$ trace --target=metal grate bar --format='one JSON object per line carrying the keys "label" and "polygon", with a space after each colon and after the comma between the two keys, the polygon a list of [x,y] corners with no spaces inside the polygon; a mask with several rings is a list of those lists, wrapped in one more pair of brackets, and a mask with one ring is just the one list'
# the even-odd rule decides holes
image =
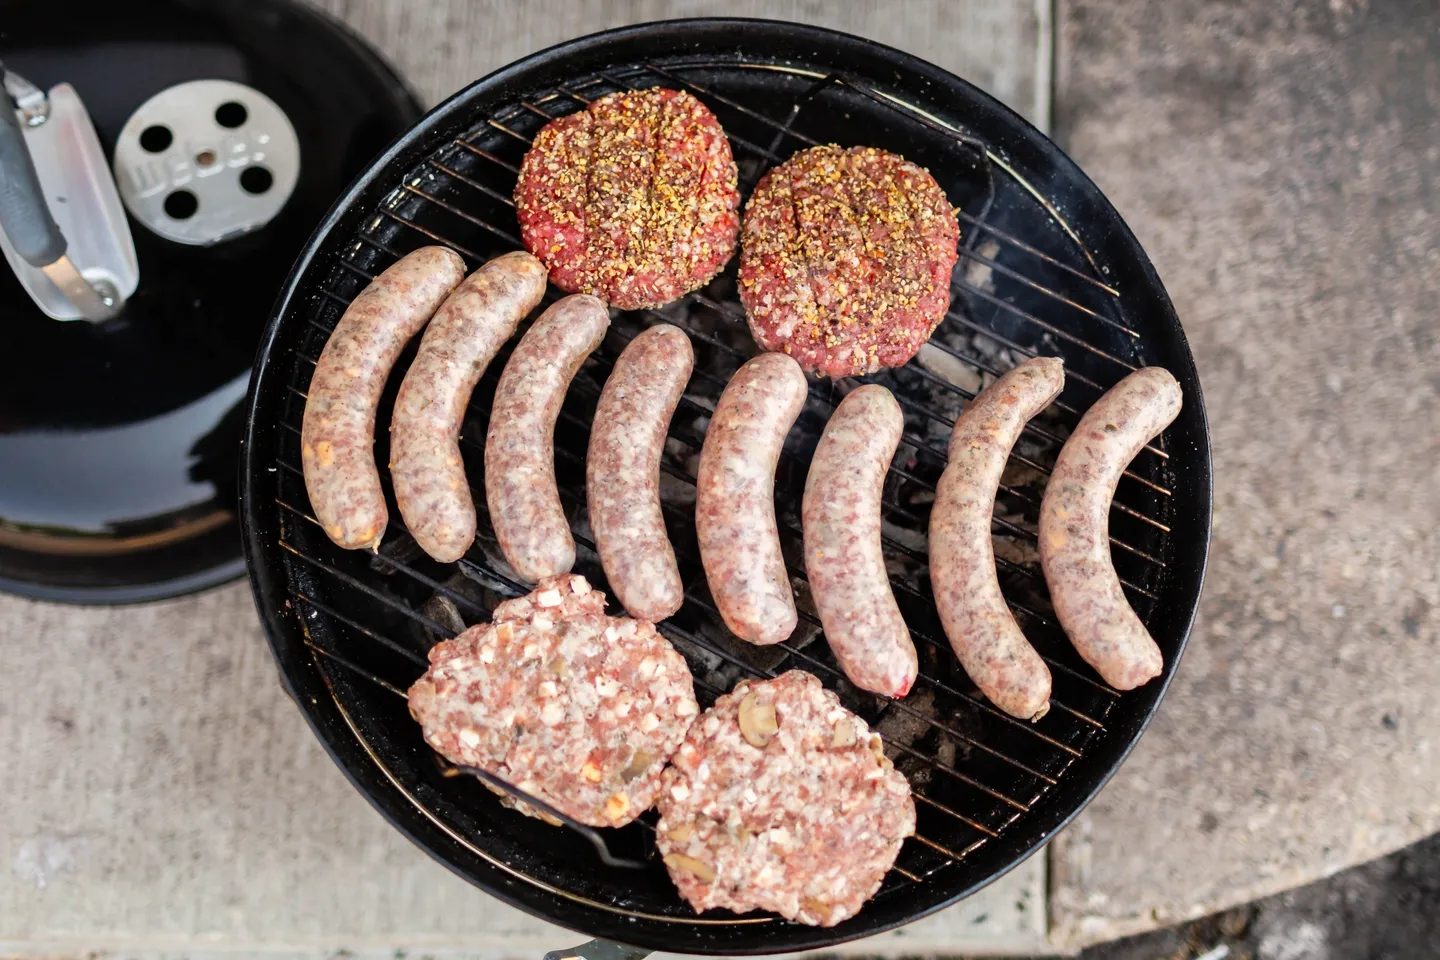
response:
{"label": "metal grate bar", "polygon": [[371,629],[298,590],[292,590],[292,594],[298,599],[313,607],[322,613],[339,621],[423,667],[427,662],[426,657]]}
{"label": "metal grate bar", "polygon": [[444,237],[392,211],[382,210],[382,214],[387,218],[421,234],[438,243],[450,247],[463,256],[471,263],[481,263],[486,259],[483,255],[455,241]]}
{"label": "metal grate bar", "polygon": [[1023,251],[1115,297],[1119,297],[1120,293],[1117,289],[1054,258],[1010,233],[1000,229],[984,219],[978,218],[963,211],[958,211],[958,216],[961,220],[987,232],[1000,241]]}
{"label": "metal grate bar", "polygon": [[477,147],[472,143],[463,139],[457,139],[452,141],[457,145],[483,158],[492,162],[518,176],[520,168],[505,161],[484,150]]}
{"label": "metal grate bar", "polygon": [[408,183],[402,187],[403,191],[427,201],[435,204],[443,209],[496,235],[506,242],[518,248],[522,245],[519,237],[492,225],[487,221],[455,206],[439,198],[426,193]]}
{"label": "metal grate bar", "polygon": [[432,160],[430,164],[445,174],[466,185],[483,193],[488,196],[513,208],[514,204],[513,198],[491,188],[477,180],[466,176],[439,162]]}
{"label": "metal grate bar", "polygon": [[[1047,287],[1034,281],[1015,270],[977,252],[968,251],[964,254],[966,259],[981,264],[994,271],[1017,281],[1043,295],[1063,303],[1101,322],[1138,339],[1139,334],[1123,324],[1082,305]],[[1135,367],[1104,352],[1104,356],[1133,370]]]}
{"label": "metal grate bar", "polygon": [[[408,605],[377,590],[365,583],[318,558],[301,551],[282,538],[278,543],[282,549],[304,561],[391,608],[408,616],[427,628],[443,636],[449,632],[447,628],[416,611]],[[308,518],[313,523],[317,522],[312,518]]]}
{"label": "metal grate bar", "polygon": [[311,639],[307,637],[304,642],[313,651],[342,665],[368,680],[399,697],[406,698],[407,694],[389,682],[349,660],[317,644]]}
{"label": "metal grate bar", "polygon": [[685,88],[689,91],[723,104],[770,127],[782,134],[792,136],[812,146],[819,145],[820,141],[800,133],[764,114],[747,107],[720,93],[675,74],[652,63],[646,62],[646,69]]}

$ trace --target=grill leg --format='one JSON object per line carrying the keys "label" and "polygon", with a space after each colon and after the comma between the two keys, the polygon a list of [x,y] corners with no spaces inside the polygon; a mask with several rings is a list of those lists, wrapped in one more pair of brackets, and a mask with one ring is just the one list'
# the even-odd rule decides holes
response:
{"label": "grill leg", "polygon": [[628,946],[604,940],[592,940],[568,950],[553,951],[546,954],[544,960],[642,960],[650,955],[651,951],[640,948]]}

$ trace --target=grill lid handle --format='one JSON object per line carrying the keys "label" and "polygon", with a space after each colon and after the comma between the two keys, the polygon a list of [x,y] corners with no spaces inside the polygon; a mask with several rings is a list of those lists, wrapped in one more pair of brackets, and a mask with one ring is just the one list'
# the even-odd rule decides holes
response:
{"label": "grill lid handle", "polygon": [[650,955],[651,951],[604,940],[592,940],[576,947],[565,950],[553,951],[545,954],[544,960],[643,960]]}
{"label": "grill lid handle", "polygon": [[[0,229],[4,230],[18,254],[30,265],[42,268],[58,261],[67,252],[67,243],[49,210],[15,110],[11,105],[8,95],[0,94]],[[0,78],[4,77],[4,66],[0,63]]]}
{"label": "grill lid handle", "polygon": [[58,84],[46,94],[0,64],[0,251],[22,286],[44,313],[57,320],[84,319],[96,323],[114,317],[139,281],[133,246],[110,170],[92,124],[77,94],[69,84]]}

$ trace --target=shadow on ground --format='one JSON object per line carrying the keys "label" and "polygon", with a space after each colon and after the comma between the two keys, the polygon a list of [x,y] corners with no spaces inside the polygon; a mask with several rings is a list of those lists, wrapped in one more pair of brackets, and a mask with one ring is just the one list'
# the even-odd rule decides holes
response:
{"label": "shadow on ground", "polygon": [[1082,952],[1082,960],[1242,960],[1430,960],[1440,956],[1440,834],[1398,852],[1287,893],[1171,929],[1095,946]]}

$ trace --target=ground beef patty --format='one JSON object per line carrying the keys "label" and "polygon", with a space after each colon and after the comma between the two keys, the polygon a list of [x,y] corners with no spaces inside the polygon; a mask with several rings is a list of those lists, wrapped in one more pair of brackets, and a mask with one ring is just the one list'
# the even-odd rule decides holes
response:
{"label": "ground beef patty", "polygon": [[715,116],[690,94],[665,88],[605,95],[581,111],[551,122],[541,130],[523,161],[514,195],[524,245],[550,269],[550,281],[565,291],[591,293],[624,310],[661,305],[703,285],[720,271],[733,252],[739,227],[737,173],[728,142]]}
{"label": "ground beef patty", "polygon": [[653,804],[660,788],[662,770],[699,712],[686,662],[648,622],[606,616],[604,596],[579,575],[563,575],[542,581],[532,594],[499,605],[490,624],[477,625],[431,649],[429,670],[409,689],[409,707],[431,747],[453,762],[482,768],[584,823],[597,826],[624,826]]}
{"label": "ground beef patty", "polygon": [[959,223],[943,191],[926,170],[894,154],[874,148],[845,148],[817,146],[796,154],[763,176],[746,206],[739,273],[740,293],[753,335],[764,349],[788,352],[807,370],[834,377],[860,375],[906,363],[926,341],[948,310],[950,274],[958,258]]}
{"label": "ground beef patty", "polygon": [[738,912],[764,908],[809,925],[832,926],[855,914],[877,889],[915,825],[915,810],[907,781],[883,754],[879,738],[813,676],[797,669],[770,681],[740,683],[696,722],[665,773],[657,835],[659,850],[680,893],[698,911],[720,906]]}

